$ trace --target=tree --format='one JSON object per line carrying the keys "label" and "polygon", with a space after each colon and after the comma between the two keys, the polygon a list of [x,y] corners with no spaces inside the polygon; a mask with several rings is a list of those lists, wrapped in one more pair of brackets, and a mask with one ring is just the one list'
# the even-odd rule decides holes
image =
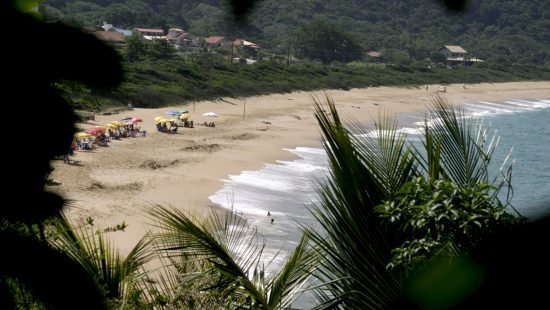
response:
{"label": "tree", "polygon": [[[89,87],[110,87],[118,85],[122,79],[122,70],[118,54],[94,36],[68,26],[55,23],[44,23],[34,16],[17,11],[14,3],[21,4],[28,1],[2,1],[0,5],[1,20],[5,25],[9,24],[26,33],[34,33],[37,37],[31,42],[14,33],[8,33],[6,39],[14,44],[4,52],[13,64],[2,72],[9,79],[1,85],[2,93],[9,94],[13,102],[5,107],[8,114],[16,113],[20,106],[24,106],[52,122],[49,131],[52,139],[38,139],[33,143],[34,152],[1,158],[12,163],[3,167],[3,174],[9,181],[2,188],[1,193],[5,202],[0,210],[0,241],[5,248],[0,258],[0,309],[16,309],[18,292],[26,292],[44,305],[57,309],[74,309],[76,304],[81,309],[102,309],[104,300],[93,278],[80,266],[63,253],[51,247],[45,238],[44,226],[50,220],[60,216],[65,203],[63,198],[46,190],[46,176],[51,170],[50,162],[54,157],[68,154],[75,130],[75,115],[67,102],[52,85],[62,80],[78,81]],[[9,137],[7,141],[13,149],[22,150],[28,146],[24,140]],[[23,136],[30,136],[35,129],[23,125],[18,132]],[[18,121],[6,119],[6,127],[18,127]],[[35,45],[42,46],[40,54],[32,50]]]}
{"label": "tree", "polygon": [[330,22],[321,19],[317,19],[303,25],[295,34],[296,48],[297,56],[320,61],[325,64],[333,62],[340,62],[345,63],[350,61],[362,59],[362,53],[363,49],[357,40],[349,33],[339,26]]}
{"label": "tree", "polygon": [[[405,288],[410,278],[406,268],[411,260],[420,258],[426,262],[441,250],[446,250],[442,260],[457,268],[452,262],[460,259],[461,255],[471,253],[491,240],[491,234],[501,229],[521,223],[521,219],[503,208],[509,204],[500,202],[498,192],[509,187],[511,171],[505,162],[492,178],[489,169],[495,145],[490,141],[495,141],[480,124],[472,123],[456,108],[448,104],[443,98],[435,97],[431,114],[436,121],[426,123],[422,145],[411,145],[403,134],[398,133],[395,121],[381,115],[372,135],[363,134],[373,130],[355,122],[345,129],[331,99],[327,97],[328,107],[322,106],[316,98],[316,113],[324,138],[324,143],[331,167],[330,179],[320,187],[321,202],[311,210],[323,230],[306,229],[306,233],[320,252],[321,261],[316,276],[324,284],[316,291],[321,301],[319,308],[329,308],[337,306],[344,308],[375,309],[404,308],[403,302],[409,302]],[[376,210],[386,219],[393,219],[401,225],[385,225]],[[394,254],[394,264],[386,268]],[[474,285],[469,281],[464,285]]]}
{"label": "tree", "polygon": [[149,42],[144,39],[138,34],[136,33],[126,39],[127,44],[127,48],[126,52],[128,61],[133,62],[140,61],[144,59],[148,54],[148,50]]}
{"label": "tree", "polygon": [[124,258],[120,255],[118,250],[103,235],[110,230],[96,230],[92,220],[79,227],[75,227],[64,215],[52,224],[50,241],[52,246],[60,250],[83,268],[95,279],[98,286],[102,291],[106,299],[112,302],[119,300],[123,301],[127,300],[131,291],[135,289],[136,279],[144,275],[139,273],[143,270],[144,265],[152,258],[153,254],[150,248],[148,235],[144,236]]}
{"label": "tree", "polygon": [[149,48],[149,52],[150,56],[154,59],[169,59],[174,57],[176,53],[176,49],[174,47],[169,41],[162,39],[157,39],[152,41]]}
{"label": "tree", "polygon": [[[232,212],[226,212],[223,219],[214,212],[206,219],[193,219],[176,209],[171,209],[155,206],[148,210],[160,231],[153,236],[161,257],[170,258],[173,273],[166,278],[172,279],[177,278],[177,286],[169,289],[174,296],[183,295],[178,292],[190,282],[195,282],[199,279],[210,279],[201,290],[217,296],[215,308],[240,309],[288,309],[296,298],[301,295],[315,268],[316,256],[309,248],[307,237],[301,240],[280,271],[273,274],[267,274],[261,261],[264,246],[256,229]],[[213,305],[199,305],[195,308],[213,308]],[[189,269],[191,265],[197,266],[196,262],[200,262],[199,268]],[[177,302],[177,298],[172,299]]]}

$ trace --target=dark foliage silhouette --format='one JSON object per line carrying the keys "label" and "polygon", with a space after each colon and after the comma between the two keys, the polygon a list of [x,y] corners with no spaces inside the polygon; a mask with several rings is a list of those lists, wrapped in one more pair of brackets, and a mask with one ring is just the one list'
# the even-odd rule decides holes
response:
{"label": "dark foliage silhouette", "polygon": [[117,53],[91,35],[61,24],[48,24],[31,15],[19,12],[11,1],[3,1],[1,5],[1,26],[17,29],[6,34],[5,40],[10,43],[4,50],[3,82],[1,87],[4,98],[5,121],[3,145],[6,151],[2,154],[4,185],[1,190],[4,202],[0,210],[0,241],[5,248],[0,258],[0,309],[12,309],[16,303],[13,291],[14,284],[50,309],[100,309],[104,307],[102,292],[93,279],[73,261],[48,245],[44,236],[43,225],[46,220],[59,216],[65,202],[63,197],[44,191],[47,176],[51,169],[50,162],[53,158],[67,153],[75,130],[75,116],[69,104],[54,87],[55,82],[63,80],[78,81],[92,88],[115,86],[122,80],[122,71]]}

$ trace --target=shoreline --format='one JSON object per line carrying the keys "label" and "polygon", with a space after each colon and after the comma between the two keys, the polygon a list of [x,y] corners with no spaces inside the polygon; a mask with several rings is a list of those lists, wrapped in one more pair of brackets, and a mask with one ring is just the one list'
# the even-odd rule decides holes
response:
{"label": "shoreline", "polygon": [[[129,116],[142,118],[141,127],[150,133],[144,138],[129,138],[111,142],[109,146],[91,151],[78,151],[73,159],[80,161],[80,165],[68,165],[60,161],[53,161],[54,171],[51,177],[62,184],[50,188],[75,202],[64,211],[73,222],[91,215],[102,228],[114,226],[124,221],[129,225],[124,232],[110,233],[110,237],[124,255],[146,232],[152,223],[142,210],[147,204],[160,204],[201,213],[218,208],[207,198],[222,188],[227,177],[249,170],[259,170],[266,164],[298,157],[285,149],[299,147],[321,147],[320,132],[313,114],[311,94],[323,99],[323,91],[313,92],[299,92],[242,98],[226,98],[221,102],[204,101],[197,103],[193,114],[193,104],[155,109],[136,109],[112,115],[96,115],[96,121],[77,125],[84,128],[100,125]],[[393,114],[424,111],[433,92],[420,88],[377,87],[361,89],[325,91],[334,99],[340,115],[344,120],[351,116],[357,121],[368,122],[376,118],[379,109],[388,109]],[[444,95],[452,103],[483,100],[504,100],[510,98],[550,98],[550,82],[522,82],[489,84],[459,84],[447,85]],[[193,129],[179,128],[177,135],[156,132],[153,120],[154,116],[163,116],[166,111],[188,109],[195,124]],[[208,118],[201,115],[207,112],[219,113],[219,118]],[[205,121],[215,121],[215,128],[199,125]],[[439,85],[429,85],[430,91]],[[247,111],[243,119],[245,103]]]}

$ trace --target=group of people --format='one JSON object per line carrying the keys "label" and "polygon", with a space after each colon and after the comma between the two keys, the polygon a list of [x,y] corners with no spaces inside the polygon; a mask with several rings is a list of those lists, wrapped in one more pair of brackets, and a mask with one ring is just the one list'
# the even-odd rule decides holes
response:
{"label": "group of people", "polygon": [[135,137],[139,136],[144,137],[148,134],[146,130],[141,131],[141,129],[133,124],[122,125],[119,121],[119,125],[108,124],[107,128],[98,126],[76,134],[67,155],[65,155],[64,160],[65,163],[72,163],[69,157],[74,155],[76,150],[92,150],[97,146],[107,146],[112,139],[117,140],[128,137]]}
{"label": "group of people", "polygon": [[156,124],[157,129],[159,132],[170,133],[174,134],[177,133],[178,127],[178,126],[175,121],[171,121],[169,122],[170,126],[167,125],[167,122],[161,122]]}
{"label": "group of people", "polygon": [[206,120],[203,124],[204,126],[209,127],[215,127],[215,123],[213,122],[206,122]]}

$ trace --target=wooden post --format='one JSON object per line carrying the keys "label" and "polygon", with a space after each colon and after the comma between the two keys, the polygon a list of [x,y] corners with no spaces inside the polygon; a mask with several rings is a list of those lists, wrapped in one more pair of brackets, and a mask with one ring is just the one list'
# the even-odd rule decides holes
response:
{"label": "wooden post", "polygon": [[246,108],[246,99],[245,99],[243,107],[243,120],[245,118]]}
{"label": "wooden post", "polygon": [[195,111],[196,101],[193,101],[193,114]]}

